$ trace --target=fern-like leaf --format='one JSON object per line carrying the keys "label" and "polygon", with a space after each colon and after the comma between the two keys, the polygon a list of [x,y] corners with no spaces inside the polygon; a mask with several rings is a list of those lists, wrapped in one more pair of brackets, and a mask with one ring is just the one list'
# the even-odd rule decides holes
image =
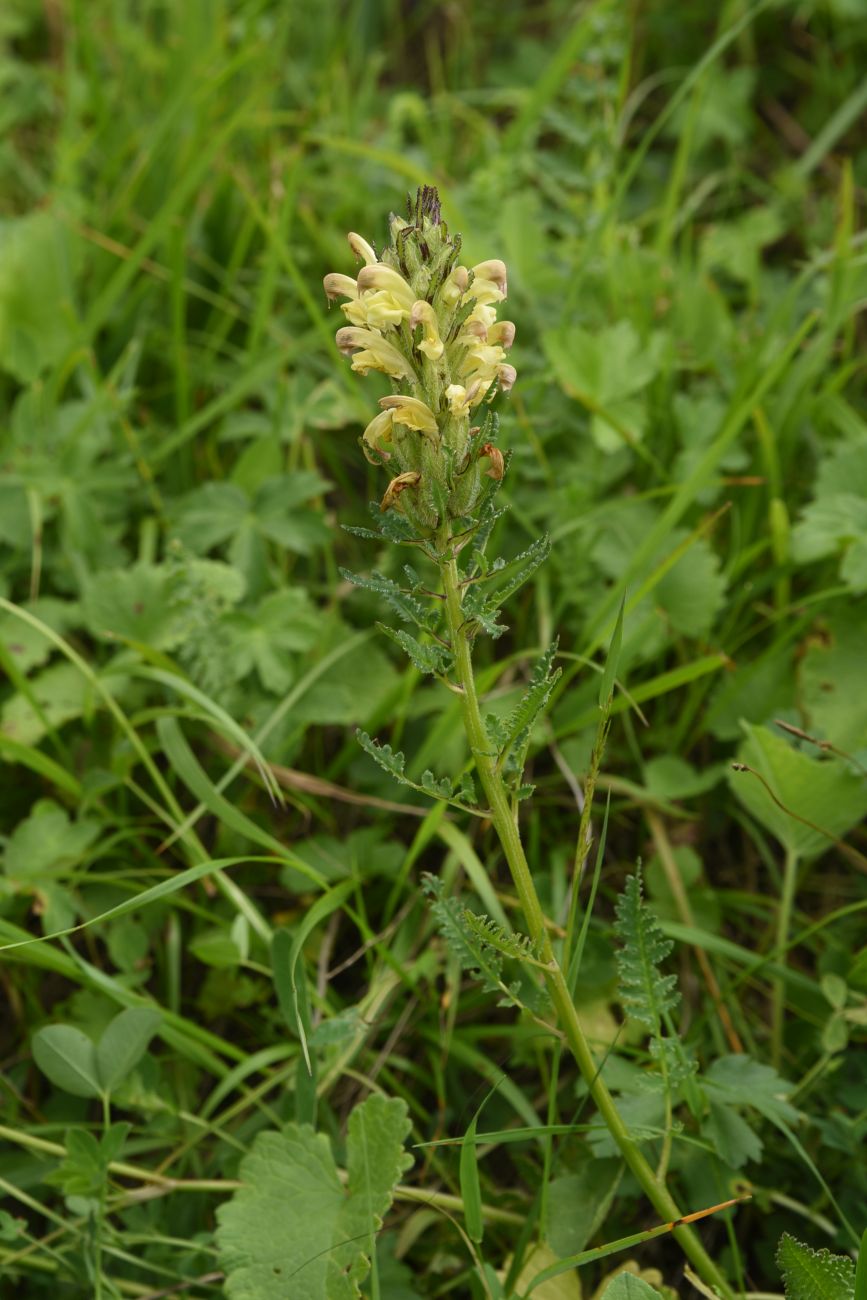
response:
{"label": "fern-like leaf", "polygon": [[381,623],[377,623],[377,628],[402,648],[416,668],[424,674],[442,675],[447,672],[453,661],[451,653],[443,646],[436,643],[423,644],[405,631],[392,629]]}
{"label": "fern-like leaf", "polygon": [[462,969],[479,981],[485,992],[510,993],[502,978],[502,957],[479,940],[465,919],[466,909],[458,897],[447,897],[442,879],[426,872],[422,878],[422,886],[431,900],[431,911],[445,942]]}
{"label": "fern-like leaf", "polygon": [[558,645],[556,639],[538,660],[526,690],[514,709],[497,727],[501,765],[511,750],[515,749],[520,757],[515,766],[522,770],[533,727],[545,708],[554,686],[561,674],[561,669],[551,670]]}
{"label": "fern-like leaf", "polygon": [[371,758],[397,781],[403,784],[411,784],[404,778],[405,762],[405,754],[400,751],[394,751],[389,744],[382,744],[372,738],[364,730],[356,730],[356,737],[360,745]]}
{"label": "fern-like leaf", "polygon": [[494,950],[502,956],[509,959],[538,966],[544,965],[538,959],[538,946],[528,936],[507,930],[494,920],[486,915],[479,915],[468,909],[463,910],[463,920],[480,943]]}
{"label": "fern-like leaf", "polygon": [[430,630],[434,621],[433,612],[427,609],[410,593],[405,591],[395,582],[379,572],[375,571],[369,576],[355,574],[344,568],[339,568],[340,575],[357,587],[373,592],[383,597],[402,621],[414,623],[425,630]]}
{"label": "fern-like leaf", "polygon": [[620,997],[625,1009],[658,1039],[661,1035],[663,1018],[676,1007],[679,1001],[675,976],[662,974],[659,967],[672,950],[673,942],[665,937],[656,919],[647,909],[642,897],[641,865],[635,873],[629,877],[616,906],[615,932],[623,945],[617,955]]}

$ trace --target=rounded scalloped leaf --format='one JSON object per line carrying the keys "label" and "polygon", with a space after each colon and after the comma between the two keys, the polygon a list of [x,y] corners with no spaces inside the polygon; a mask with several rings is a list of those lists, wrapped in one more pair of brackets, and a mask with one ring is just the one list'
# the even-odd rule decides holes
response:
{"label": "rounded scalloped leaf", "polygon": [[355,1300],[369,1268],[371,1250],[401,1173],[413,1162],[402,1146],[410,1127],[405,1102],[374,1094],[352,1112],[348,1125],[346,1186],[339,1177],[327,1138],[307,1125],[289,1124],[283,1132],[260,1132],[240,1166],[240,1177],[246,1185],[218,1210],[217,1240],[228,1300],[335,1300]]}

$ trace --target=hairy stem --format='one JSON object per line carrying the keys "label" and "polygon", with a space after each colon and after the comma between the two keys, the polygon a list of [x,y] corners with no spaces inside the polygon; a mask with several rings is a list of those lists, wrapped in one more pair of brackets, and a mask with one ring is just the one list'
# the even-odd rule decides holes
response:
{"label": "hairy stem", "polygon": [[[627,1164],[659,1216],[667,1222],[680,1220],[681,1212],[663,1180],[659,1179],[631,1136],[601,1075],[584,1033],[562,969],[557,961],[519,832],[481,714],[473,674],[471,649],[461,602],[460,579],[449,536],[440,536],[441,566],[448,626],[455,659],[455,675],[462,692],[463,719],[468,742],[491,814],[521,905],[528,932],[538,947],[548,989],[563,1034],[599,1112]],[[735,1295],[691,1227],[683,1225],[675,1230],[675,1237],[703,1280],[729,1300]]]}

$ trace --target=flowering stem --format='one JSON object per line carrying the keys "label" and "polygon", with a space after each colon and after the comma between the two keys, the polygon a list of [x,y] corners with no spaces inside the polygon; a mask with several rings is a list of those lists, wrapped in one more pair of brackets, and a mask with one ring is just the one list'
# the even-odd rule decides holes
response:
{"label": "flowering stem", "polygon": [[[454,656],[454,673],[460,687],[464,726],[477,772],[520,902],[529,935],[537,946],[545,971],[546,984],[564,1036],[598,1110],[625,1161],[660,1217],[668,1222],[677,1222],[683,1216],[662,1178],[658,1178],[630,1134],[602,1077],[586,1038],[562,970],[556,958],[518,828],[502,778],[496,768],[494,750],[482,718],[473,673],[471,645],[462,604],[460,578],[448,528],[441,529],[438,540],[447,623]],[[728,1300],[733,1300],[734,1293],[692,1229],[686,1225],[675,1228],[675,1237],[703,1280]]]}

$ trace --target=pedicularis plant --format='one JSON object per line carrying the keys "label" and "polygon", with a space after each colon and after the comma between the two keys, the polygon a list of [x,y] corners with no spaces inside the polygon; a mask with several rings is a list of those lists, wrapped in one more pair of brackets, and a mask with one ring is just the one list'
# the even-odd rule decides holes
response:
{"label": "pedicularis plant", "polygon": [[[669,1192],[663,1168],[652,1169],[624,1122],[586,1039],[572,994],[576,970],[575,907],[566,940],[554,947],[521,838],[519,809],[532,790],[522,783],[531,730],[545,708],[555,681],[555,645],[543,654],[522,700],[504,721],[484,717],[473,673],[473,646],[478,635],[500,636],[500,607],[533,573],[549,551],[546,537],[509,563],[486,553],[493,526],[501,510],[495,502],[509,460],[496,445],[497,419],[487,408],[498,391],[510,390],[517,376],[505,356],[515,334],[513,323],[496,319],[507,292],[506,266],[496,258],[468,268],[460,263],[460,238],[449,236],[435,188],[424,187],[405,218],[390,217],[390,242],[380,255],[357,233],[348,235],[351,248],[365,263],[355,279],[337,272],[325,276],[325,291],[331,301],[340,298],[348,323],[337,331],[337,342],[357,372],[379,371],[391,377],[396,392],[380,400],[381,411],[366,426],[361,443],[366,457],[391,475],[378,509],[373,508],[378,528],[352,531],[419,551],[436,568],[438,586],[406,565],[406,586],[376,572],[370,577],[345,574],[353,582],[382,594],[403,622],[414,623],[421,636],[384,627],[421,672],[434,674],[460,698],[466,736],[482,795],[467,775],[456,789],[427,775],[420,785],[427,792],[493,823],[522,906],[527,937],[489,930],[481,936],[494,950],[522,956],[544,979],[552,1032],[571,1051],[601,1118],[655,1211],[676,1225],[675,1236],[704,1283],[726,1298],[735,1294]],[[360,734],[362,746],[396,778],[407,783],[402,756]],[[589,796],[578,837],[574,896],[589,845]],[[600,696],[603,724],[594,757],[598,764],[613,679],[610,662]],[[660,976],[659,1011],[667,1010],[665,979]],[[642,969],[654,972],[659,953],[644,957]],[[629,896],[626,892],[620,923],[628,930]],[[633,889],[636,916],[641,905],[637,880]]]}

